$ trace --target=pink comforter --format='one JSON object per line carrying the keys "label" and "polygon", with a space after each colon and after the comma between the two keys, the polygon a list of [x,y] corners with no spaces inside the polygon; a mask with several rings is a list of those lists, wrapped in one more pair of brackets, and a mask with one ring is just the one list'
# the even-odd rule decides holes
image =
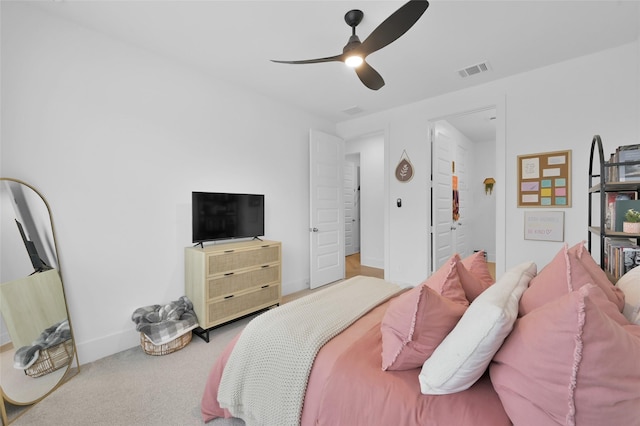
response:
{"label": "pink comforter", "polygon": [[[318,354],[311,371],[301,418],[301,425],[383,425],[394,424],[405,425],[510,426],[510,422],[486,374],[468,390],[450,395],[429,396],[421,394],[418,379],[420,369],[401,371],[383,371],[381,367],[381,341],[380,324],[389,303],[389,300],[371,311],[325,345]],[[228,346],[213,366],[206,385],[201,406],[202,415],[205,422],[217,417],[231,417],[230,413],[219,406],[217,400],[218,385],[226,362],[235,344],[236,338]]]}

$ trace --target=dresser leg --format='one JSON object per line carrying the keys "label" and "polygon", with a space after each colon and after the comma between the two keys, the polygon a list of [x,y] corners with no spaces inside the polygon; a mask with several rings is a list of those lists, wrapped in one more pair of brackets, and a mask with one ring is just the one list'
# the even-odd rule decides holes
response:
{"label": "dresser leg", "polygon": [[205,342],[209,343],[209,329],[206,330],[201,328],[202,327],[198,327],[194,329],[193,328],[193,333],[204,340]]}

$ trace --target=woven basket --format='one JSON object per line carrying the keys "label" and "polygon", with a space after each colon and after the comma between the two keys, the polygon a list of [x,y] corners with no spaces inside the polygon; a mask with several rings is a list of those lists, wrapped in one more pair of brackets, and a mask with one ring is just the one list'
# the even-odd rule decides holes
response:
{"label": "woven basket", "polygon": [[40,350],[39,356],[36,362],[28,368],[23,371],[29,376],[35,378],[48,374],[69,364],[73,356],[73,341],[69,339],[66,341],[52,347]]}
{"label": "woven basket", "polygon": [[175,339],[164,344],[158,345],[153,344],[149,338],[144,333],[140,333],[141,347],[146,354],[157,356],[169,354],[179,350],[186,346],[192,340],[192,332],[190,331],[180,336]]}

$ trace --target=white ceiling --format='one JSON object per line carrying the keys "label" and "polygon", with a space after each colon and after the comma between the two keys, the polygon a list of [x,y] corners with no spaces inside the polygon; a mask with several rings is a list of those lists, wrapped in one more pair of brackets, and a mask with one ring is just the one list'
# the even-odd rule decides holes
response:
{"label": "white ceiling", "polygon": [[[155,52],[210,74],[212,79],[229,81],[336,122],[472,86],[634,41],[638,38],[640,18],[639,1],[482,1],[434,0],[417,24],[397,41],[368,57],[368,61],[385,79],[386,85],[378,91],[372,91],[363,86],[352,70],[337,62],[308,65],[289,65],[272,63],[269,59],[296,60],[329,56],[340,53],[351,32],[342,17],[349,9],[358,8],[364,12],[364,18],[356,32],[363,41],[376,26],[403,4],[404,0],[388,1],[330,0],[318,1],[179,1],[81,1],[61,0],[34,3],[52,13],[113,36],[123,41]],[[462,79],[456,70],[487,60],[492,68],[489,72]],[[349,115],[342,111],[355,107],[364,111],[356,115]]]}

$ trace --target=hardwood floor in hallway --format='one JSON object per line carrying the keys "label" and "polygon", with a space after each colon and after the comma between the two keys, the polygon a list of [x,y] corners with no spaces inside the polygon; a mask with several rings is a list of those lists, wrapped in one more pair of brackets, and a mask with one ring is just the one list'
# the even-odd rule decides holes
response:
{"label": "hardwood floor in hallway", "polygon": [[382,269],[375,268],[361,265],[360,260],[360,253],[356,253],[352,255],[346,256],[345,265],[345,270],[346,278],[350,278],[359,275],[368,276],[380,278],[384,278],[384,270]]}

